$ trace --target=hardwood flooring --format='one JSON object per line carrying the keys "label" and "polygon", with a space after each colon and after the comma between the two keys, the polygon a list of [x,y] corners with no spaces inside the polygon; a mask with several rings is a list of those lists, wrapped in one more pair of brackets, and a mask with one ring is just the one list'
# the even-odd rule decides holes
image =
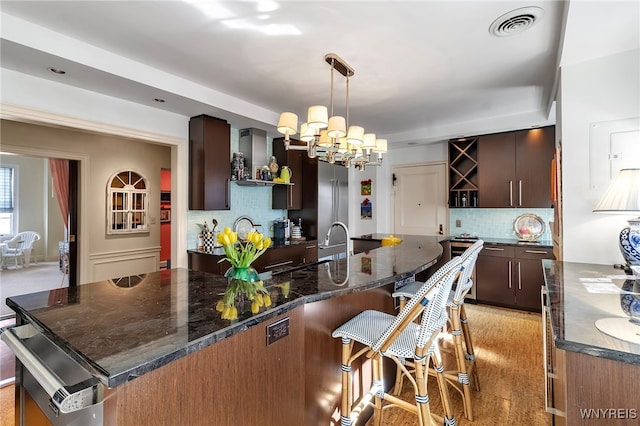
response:
{"label": "hardwood flooring", "polygon": [[[544,382],[542,360],[541,315],[478,305],[467,304],[467,310],[475,348],[481,390],[473,394],[473,407],[475,420],[470,422],[464,418],[461,399],[456,391],[450,391],[459,426],[523,424],[535,426],[551,426],[551,416],[544,411]],[[8,386],[0,390],[0,426],[9,426],[14,424],[14,386]],[[383,424],[389,426],[418,426],[418,421],[415,415],[396,408],[392,408],[385,411]],[[429,392],[432,410],[437,413],[442,413],[435,380],[429,379]],[[402,395],[409,401],[413,401],[413,392],[406,380]],[[369,420],[368,426],[374,424]]]}

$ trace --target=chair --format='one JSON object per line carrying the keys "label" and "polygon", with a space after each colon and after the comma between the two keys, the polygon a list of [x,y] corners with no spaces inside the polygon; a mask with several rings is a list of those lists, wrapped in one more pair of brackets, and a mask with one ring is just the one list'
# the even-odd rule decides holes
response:
{"label": "chair", "polygon": [[[438,333],[447,322],[446,302],[453,283],[460,270],[461,264],[460,258],[456,257],[444,265],[425,282],[397,316],[371,310],[364,311],[334,330],[332,337],[342,339],[342,377],[341,426],[352,425],[352,416],[360,412],[367,405],[374,405],[374,425],[381,426],[383,408],[394,406],[416,413],[422,426],[440,424],[455,425],[456,421],[452,411],[446,382],[442,374],[436,374],[445,414],[444,419],[431,413],[429,406],[429,397],[427,391],[428,366],[432,361],[437,372],[443,371],[438,345],[434,343]],[[394,395],[387,393],[383,380],[383,356],[392,359],[399,368],[400,374],[406,375],[415,388],[415,404],[410,403]],[[364,354],[371,359],[372,373],[372,385],[367,395],[363,396],[354,409],[353,392],[351,381],[351,364]],[[404,359],[413,358],[414,371],[410,372],[404,365]],[[362,344],[363,348],[354,353],[354,342]],[[414,321],[418,318],[422,318],[419,324]]]}
{"label": "chair", "polygon": [[[457,280],[455,289],[451,291],[447,303],[447,308],[449,312],[449,326],[447,332],[453,339],[457,370],[448,370],[444,372],[444,377],[462,396],[465,416],[469,421],[473,421],[473,416],[471,400],[471,387],[469,376],[472,376],[475,389],[479,391],[479,380],[475,364],[475,357],[472,340],[464,305],[464,298],[472,286],[473,282],[471,276],[478,256],[484,245],[483,240],[478,240],[461,255],[462,270]],[[423,283],[415,282],[401,288],[393,293],[393,297],[400,297],[400,310],[408,298],[414,297]],[[398,394],[402,386],[402,375],[397,377],[393,393]],[[462,343],[463,337],[465,342],[464,347]],[[435,374],[434,370],[429,373]]]}
{"label": "chair", "polygon": [[22,259],[22,263],[24,267],[28,267],[30,264],[30,260],[33,247],[33,244],[40,239],[40,235],[36,232],[30,231],[18,232],[12,239],[6,241],[6,244],[3,248],[2,256],[3,260],[9,258],[13,258],[17,270],[19,259]]}

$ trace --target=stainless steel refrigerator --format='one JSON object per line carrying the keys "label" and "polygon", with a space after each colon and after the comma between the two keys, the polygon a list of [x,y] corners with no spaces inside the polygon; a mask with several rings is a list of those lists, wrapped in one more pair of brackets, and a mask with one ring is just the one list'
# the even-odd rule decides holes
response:
{"label": "stainless steel refrigerator", "polygon": [[337,257],[341,257],[347,253],[348,247],[347,236],[343,228],[335,225],[332,229],[328,247],[324,246],[326,236],[332,223],[338,221],[344,223],[347,227],[349,222],[348,189],[348,169],[341,165],[330,164],[322,161],[318,161],[318,243],[319,247],[318,254],[319,259],[323,259],[331,256]]}

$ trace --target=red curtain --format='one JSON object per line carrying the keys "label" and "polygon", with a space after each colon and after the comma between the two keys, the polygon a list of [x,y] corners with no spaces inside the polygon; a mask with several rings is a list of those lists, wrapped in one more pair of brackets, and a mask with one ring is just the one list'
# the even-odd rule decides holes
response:
{"label": "red curtain", "polygon": [[53,185],[66,229],[68,230],[69,210],[69,161],[64,159],[52,159],[49,159],[50,170],[52,177]]}

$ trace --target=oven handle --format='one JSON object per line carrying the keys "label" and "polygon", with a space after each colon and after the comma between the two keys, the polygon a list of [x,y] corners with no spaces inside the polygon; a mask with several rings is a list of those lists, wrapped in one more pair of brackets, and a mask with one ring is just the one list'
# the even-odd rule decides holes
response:
{"label": "oven handle", "polygon": [[96,377],[74,385],[67,385],[53,372],[45,365],[23,344],[18,334],[22,334],[25,339],[38,333],[32,325],[27,325],[0,328],[0,339],[5,342],[18,359],[50,397],[55,406],[63,413],[69,413],[96,404],[101,397],[99,390],[99,381]]}

